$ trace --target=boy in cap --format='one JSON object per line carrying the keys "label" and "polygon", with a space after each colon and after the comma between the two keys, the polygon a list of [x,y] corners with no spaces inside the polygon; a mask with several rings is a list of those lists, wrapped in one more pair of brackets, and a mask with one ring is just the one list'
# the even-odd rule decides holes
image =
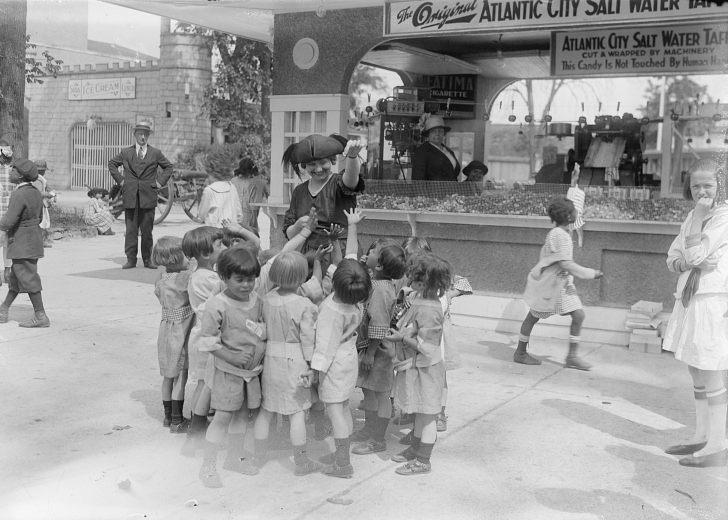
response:
{"label": "boy in cap", "polygon": [[18,325],[28,328],[49,327],[50,321],[45,312],[41,294],[42,288],[37,269],[38,259],[44,257],[43,242],[43,234],[40,227],[43,211],[43,203],[41,194],[32,184],[38,177],[38,171],[34,163],[26,159],[20,158],[14,160],[13,169],[10,174],[10,181],[17,185],[10,198],[8,210],[0,221],[0,230],[7,232],[8,245],[7,256],[13,261],[8,282],[9,290],[5,300],[0,307],[0,323],[7,323],[9,319],[9,308],[19,293],[23,292],[28,293],[35,312],[33,319]]}

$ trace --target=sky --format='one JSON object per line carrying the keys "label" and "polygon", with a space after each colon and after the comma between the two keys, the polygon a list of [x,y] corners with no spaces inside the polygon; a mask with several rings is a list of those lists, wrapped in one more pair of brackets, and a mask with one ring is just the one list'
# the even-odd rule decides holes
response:
{"label": "sky", "polygon": [[101,2],[97,0],[88,0],[89,27],[88,32],[88,39],[120,45],[154,57],[159,57],[160,16],[149,14]]}

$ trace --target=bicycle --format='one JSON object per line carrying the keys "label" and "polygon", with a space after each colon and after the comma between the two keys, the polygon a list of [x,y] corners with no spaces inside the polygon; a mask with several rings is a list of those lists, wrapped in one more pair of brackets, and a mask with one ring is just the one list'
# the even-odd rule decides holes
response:
{"label": "bicycle", "polygon": [[[208,181],[208,177],[206,173],[193,170],[174,170],[173,174],[165,186],[159,189],[157,193],[157,204],[154,223],[156,225],[164,221],[175,203],[181,204],[186,215],[192,220],[199,223],[203,222],[197,215],[202,192]],[[110,211],[116,219],[123,211],[121,196],[121,189],[110,202]]]}

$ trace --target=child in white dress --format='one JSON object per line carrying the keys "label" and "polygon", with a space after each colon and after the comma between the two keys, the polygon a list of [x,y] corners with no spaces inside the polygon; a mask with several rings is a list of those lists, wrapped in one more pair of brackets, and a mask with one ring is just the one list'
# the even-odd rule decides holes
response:
{"label": "child in white dress", "polygon": [[413,300],[410,307],[395,328],[391,329],[387,339],[397,343],[398,361],[409,361],[408,365],[397,370],[395,402],[403,412],[415,414],[412,444],[406,450],[391,459],[397,462],[407,462],[395,472],[405,476],[431,472],[430,458],[437,436],[436,418],[441,409],[442,394],[445,384],[445,365],[442,340],[444,316],[440,300],[451,285],[451,271],[448,263],[434,255],[421,253],[415,256],[409,268],[410,287],[422,296]]}
{"label": "child in white dress", "polygon": [[232,172],[228,174],[209,173],[210,184],[204,188],[201,197],[198,212],[198,217],[203,221],[205,225],[216,227],[223,227],[223,221],[228,220],[235,223],[239,223],[242,219],[243,213],[239,196],[237,189],[231,182]]}
{"label": "child in white dress", "polygon": [[155,285],[155,293],[162,306],[162,316],[158,338],[158,356],[161,374],[163,378],[162,394],[165,417],[163,423],[173,433],[185,433],[188,428],[188,422],[183,415],[185,388],[188,372],[188,340],[194,321],[194,313],[190,305],[188,290],[189,271],[187,269],[189,263],[182,250],[182,239],[177,237],[161,237],[152,249],[152,259],[155,265],[162,266],[166,268]]}
{"label": "child in white dress", "polygon": [[[318,391],[320,400],[325,403],[327,412],[332,423],[335,447],[334,462],[323,469],[323,473],[331,477],[348,478],[353,477],[353,468],[350,462],[350,436],[353,430],[353,423],[349,403],[356,384],[358,365],[358,358],[356,349],[357,331],[362,315],[361,304],[368,299],[371,289],[371,281],[367,270],[356,260],[358,244],[357,239],[357,224],[364,218],[359,211],[354,210],[350,213],[345,212],[349,223],[346,256],[339,264],[333,276],[333,293],[326,298],[320,307],[316,333],[315,348],[311,364],[312,369],[316,370],[319,382]],[[309,378],[314,373],[308,372]]]}
{"label": "child in white dress", "polygon": [[195,323],[191,331],[188,346],[189,368],[189,378],[198,381],[191,400],[192,417],[186,441],[180,450],[183,456],[194,457],[196,449],[207,427],[207,419],[210,403],[210,388],[205,386],[204,380],[208,353],[199,351],[199,342],[205,303],[221,283],[215,268],[219,255],[225,248],[222,242],[223,234],[221,229],[209,226],[202,226],[185,233],[182,243],[183,253],[190,259],[195,259],[196,267],[189,277],[188,292],[191,307],[196,316]]}
{"label": "child in white dress", "polygon": [[298,289],[305,280],[308,273],[308,263],[300,252],[286,252],[277,256],[273,262],[269,275],[275,288],[263,298],[263,314],[267,332],[267,341],[262,380],[262,405],[255,422],[255,462],[260,468],[266,461],[270,422],[274,413],[290,416],[290,432],[295,464],[294,475],[301,476],[320,471],[322,465],[309,459],[306,454],[306,432],[305,411],[311,408],[312,396],[310,381],[303,375],[309,371],[315,343],[315,326],[318,309],[309,299],[296,293]]}
{"label": "child in white dress", "polygon": [[688,172],[683,191],[684,198],[696,202],[694,209],[687,217],[669,250],[667,264],[669,271],[679,274],[675,303],[666,331],[662,348],[676,353],[674,357],[687,365],[693,381],[696,417],[695,433],[687,443],[669,447],[665,453],[676,455],[688,455],[678,461],[682,466],[696,467],[725,466],[728,460],[726,445],[726,418],[728,399],[723,376],[728,367],[728,208],[726,204],[726,172],[718,162],[705,158],[693,164]]}

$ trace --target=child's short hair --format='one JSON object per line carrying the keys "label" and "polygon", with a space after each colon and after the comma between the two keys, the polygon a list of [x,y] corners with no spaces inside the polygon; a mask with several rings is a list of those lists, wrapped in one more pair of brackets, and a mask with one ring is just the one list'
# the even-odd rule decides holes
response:
{"label": "child's short hair", "polygon": [[391,245],[398,245],[398,243],[395,239],[387,237],[381,237],[376,239],[372,242],[367,250],[367,255],[377,247],[383,247]]}
{"label": "child's short hair", "polygon": [[388,245],[380,248],[378,262],[382,269],[382,273],[385,278],[392,280],[396,280],[401,278],[404,276],[406,267],[406,258],[403,248],[396,244],[394,245]]}
{"label": "child's short hair", "polygon": [[151,259],[154,264],[167,267],[181,265],[185,259],[185,255],[182,248],[182,239],[178,237],[165,236],[158,239],[153,248]]}
{"label": "child's short hair", "polygon": [[720,163],[712,159],[708,158],[698,160],[693,163],[688,170],[683,183],[683,198],[689,201],[694,201],[690,186],[691,184],[690,179],[692,174],[703,171],[713,173],[716,179],[718,187],[721,188],[716,195],[716,201],[723,202],[726,198],[725,181],[724,177],[725,173]]}
{"label": "child's short hair", "polygon": [[217,262],[217,272],[221,279],[226,280],[230,279],[233,275],[237,275],[257,278],[260,274],[260,265],[255,255],[250,251],[242,247],[238,247],[224,250],[220,255]]}
{"label": "child's short hair", "polygon": [[409,276],[412,282],[422,282],[425,287],[423,296],[428,297],[433,290],[439,298],[448,290],[451,284],[451,268],[448,262],[431,253],[421,253],[414,256]]}
{"label": "child's short hair", "polygon": [[280,287],[289,288],[296,288],[302,285],[307,280],[309,271],[308,263],[304,255],[296,251],[292,251],[283,253],[276,257],[270,269],[269,276],[272,283]]}
{"label": "child's short hair", "polygon": [[343,259],[339,264],[333,276],[333,286],[335,295],[345,304],[356,304],[368,300],[371,290],[371,280],[368,272],[366,268],[356,260],[348,259]]}
{"label": "child's short hair", "polygon": [[214,251],[214,242],[223,238],[223,231],[219,228],[208,226],[202,226],[186,232],[182,240],[182,248],[185,255],[189,258],[197,258],[212,255]]}
{"label": "child's short hair", "polygon": [[260,251],[258,255],[259,262],[261,266],[266,264],[269,260],[281,252],[281,250],[277,248],[272,248]]}
{"label": "child's short hair", "polygon": [[573,202],[563,196],[559,196],[552,199],[548,207],[547,212],[552,222],[554,222],[558,227],[570,223],[572,214],[575,210]]}
{"label": "child's short hair", "polygon": [[405,255],[408,257],[413,254],[421,251],[432,252],[432,249],[427,239],[423,237],[412,236],[405,239],[402,244],[402,247],[405,252]]}

